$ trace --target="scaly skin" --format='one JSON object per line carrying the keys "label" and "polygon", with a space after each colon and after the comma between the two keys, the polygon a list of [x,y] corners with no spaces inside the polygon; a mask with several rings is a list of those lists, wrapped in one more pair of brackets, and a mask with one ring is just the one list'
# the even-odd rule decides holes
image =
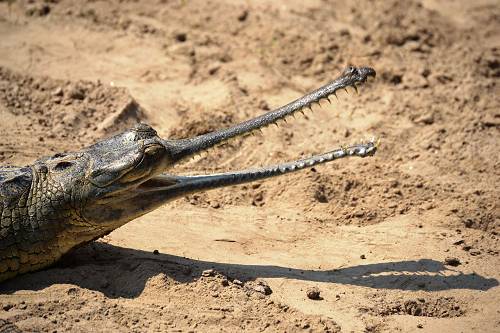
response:
{"label": "scaly skin", "polygon": [[190,176],[176,176],[164,172],[183,159],[232,138],[247,134],[274,123],[329,97],[338,90],[364,83],[369,76],[375,76],[375,70],[365,67],[349,67],[334,81],[306,95],[287,105],[237,125],[193,138],[177,140],[165,140],[158,137],[156,131],[146,124],[138,124],[133,128],[77,152],[56,155],[38,160],[28,167],[0,167],[0,282],[20,274],[37,270],[51,265],[71,249],[103,236],[124,224],[155,209],[168,202],[191,193],[249,182],[292,172],[308,167],[346,157],[355,156],[363,157],[373,155],[377,148],[374,142],[362,143],[296,161],[268,167],[210,175]]}

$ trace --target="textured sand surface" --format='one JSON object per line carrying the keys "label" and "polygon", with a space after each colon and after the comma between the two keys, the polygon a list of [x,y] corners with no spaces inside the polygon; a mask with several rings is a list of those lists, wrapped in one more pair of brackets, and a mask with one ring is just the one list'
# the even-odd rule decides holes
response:
{"label": "textured sand surface", "polygon": [[[500,332],[499,246],[500,216],[500,37],[500,7],[497,1],[334,1],[200,1],[196,0],[120,1],[0,1],[0,164],[25,165],[44,155],[78,149],[140,121],[153,125],[162,137],[186,137],[221,128],[255,116],[286,103],[331,80],[348,64],[374,66],[378,78],[362,87],[358,96],[352,91],[278,128],[265,128],[262,136],[234,140],[171,171],[181,174],[211,173],[277,163],[316,153],[374,136],[382,137],[382,146],[374,158],[342,160],[285,177],[188,196],[169,204],[72,253],[57,266],[0,284],[0,329],[57,332],[119,331],[174,332]],[[306,292],[313,287],[320,289],[320,300],[309,299]],[[455,257],[460,263],[453,267],[448,260]]]}

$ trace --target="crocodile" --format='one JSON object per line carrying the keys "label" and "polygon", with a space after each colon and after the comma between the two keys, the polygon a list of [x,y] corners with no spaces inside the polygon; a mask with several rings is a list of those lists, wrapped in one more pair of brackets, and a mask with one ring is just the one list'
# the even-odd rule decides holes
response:
{"label": "crocodile", "polygon": [[0,167],[0,282],[24,273],[40,270],[53,264],[72,249],[102,237],[128,222],[153,210],[170,201],[191,193],[245,183],[289,173],[323,163],[350,156],[364,157],[373,155],[378,148],[375,140],[357,143],[314,156],[276,165],[230,172],[202,175],[176,175],[169,172],[175,165],[189,157],[236,137],[245,136],[311,107],[312,105],[332,96],[340,89],[354,88],[367,81],[368,77],[375,77],[375,71],[369,67],[357,67],[349,66],[336,79],[284,106],[233,126],[189,138],[179,139],[162,139],[152,127],[139,122],[134,127],[75,152],[59,153],[49,157],[44,157],[25,167]]}

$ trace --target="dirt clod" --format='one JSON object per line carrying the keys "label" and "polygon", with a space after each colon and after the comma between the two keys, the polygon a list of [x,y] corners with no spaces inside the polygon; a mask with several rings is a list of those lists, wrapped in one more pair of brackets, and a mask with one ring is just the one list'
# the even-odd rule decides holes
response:
{"label": "dirt clod", "polygon": [[272,290],[271,288],[266,281],[260,279],[255,282],[257,283],[253,285],[252,288],[256,291],[265,295],[269,295],[272,294]]}
{"label": "dirt clod", "polygon": [[376,307],[371,310],[384,316],[399,314],[406,314],[418,317],[435,317],[440,318],[459,317],[465,314],[464,306],[453,297],[437,297],[429,299],[425,298],[402,300],[387,303],[383,301]]}
{"label": "dirt clod", "polygon": [[320,296],[321,292],[318,287],[311,287],[307,289],[306,294],[307,297],[312,300],[320,300],[324,299]]}

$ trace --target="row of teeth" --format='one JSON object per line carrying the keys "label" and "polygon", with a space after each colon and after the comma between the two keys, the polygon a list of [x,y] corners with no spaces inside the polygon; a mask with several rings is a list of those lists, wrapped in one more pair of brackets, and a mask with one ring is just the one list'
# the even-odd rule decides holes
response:
{"label": "row of teeth", "polygon": [[[368,140],[361,140],[358,142],[348,146],[343,146],[336,150],[317,157],[310,157],[298,162],[286,163],[289,165],[279,165],[274,167],[269,171],[274,172],[278,172],[284,173],[292,171],[299,170],[319,164],[330,161],[347,156],[357,155],[361,157],[371,156],[380,145],[380,139],[373,137]],[[267,172],[263,170],[259,172]]]}
{"label": "row of teeth", "polygon": [[[305,108],[312,112],[313,112],[312,106],[317,105],[321,108],[321,101],[324,100],[328,101],[331,105],[330,95],[334,95],[338,101],[337,91],[340,89],[344,89],[348,95],[349,93],[346,86],[343,88],[339,88],[331,93],[331,94],[316,101],[313,101],[299,109],[293,112],[275,120],[274,122],[267,124],[259,128],[255,129],[250,132],[242,134],[243,136],[254,135],[258,132],[262,135],[262,128],[268,127],[272,125],[279,127],[279,123],[281,120],[284,124],[287,123],[287,118],[293,117],[295,120],[295,114],[298,112],[305,116]],[[359,93],[357,86],[355,84],[349,85],[354,89],[356,93]]]}
{"label": "row of teeth", "polygon": [[356,93],[359,93],[358,88],[354,82],[353,84],[345,87],[339,88],[332,92],[330,95],[323,97],[316,101],[312,101],[308,104],[297,110],[286,115],[281,118],[276,119],[274,122],[264,125],[249,132],[243,133],[238,136],[232,137],[220,142],[209,148],[203,151],[196,153],[193,158],[199,157],[204,152],[208,152],[214,150],[219,147],[224,146],[229,141],[241,136],[245,137],[250,136],[254,136],[258,134],[262,135],[262,128],[268,127],[272,125],[279,127],[278,121],[282,121],[283,123],[287,123],[287,118],[292,117],[295,119],[295,114],[298,112],[305,116],[305,109],[309,109],[312,113],[312,105],[316,104],[321,107],[320,101],[327,100],[330,104],[332,103],[329,97],[332,95],[334,95],[338,101],[337,91],[341,89],[345,90],[348,95],[349,93],[347,88],[352,87]]}
{"label": "row of teeth", "polygon": [[317,158],[312,157],[306,160],[295,163],[291,165],[283,166],[278,166],[272,171],[279,171],[283,173],[290,171],[299,170],[307,167],[311,167],[318,164],[340,158],[346,155],[353,155],[366,156],[369,148],[376,148],[379,144],[380,140],[375,140],[377,139],[373,138],[366,143],[361,142],[345,148],[342,148],[338,150]]}

